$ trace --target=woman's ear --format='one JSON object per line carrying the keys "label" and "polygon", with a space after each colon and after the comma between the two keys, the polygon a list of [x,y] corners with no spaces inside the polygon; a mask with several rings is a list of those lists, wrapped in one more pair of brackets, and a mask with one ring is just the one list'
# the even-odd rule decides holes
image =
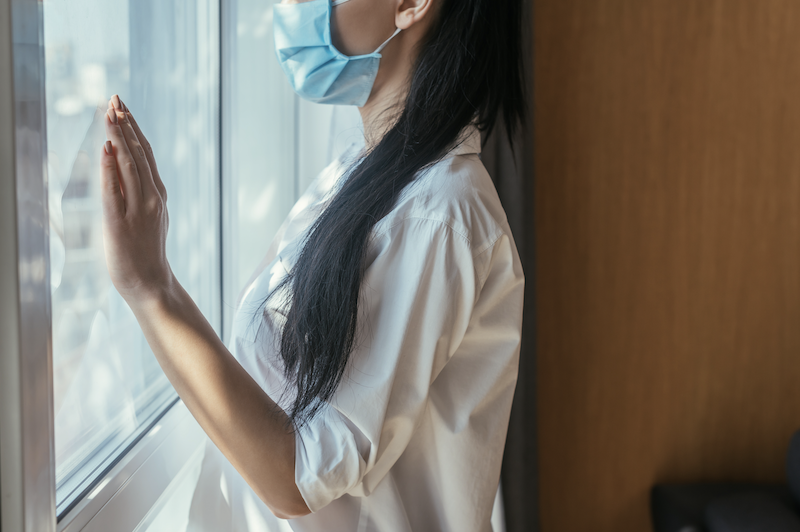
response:
{"label": "woman's ear", "polygon": [[397,0],[397,7],[395,24],[398,29],[407,30],[424,19],[429,16],[434,0]]}

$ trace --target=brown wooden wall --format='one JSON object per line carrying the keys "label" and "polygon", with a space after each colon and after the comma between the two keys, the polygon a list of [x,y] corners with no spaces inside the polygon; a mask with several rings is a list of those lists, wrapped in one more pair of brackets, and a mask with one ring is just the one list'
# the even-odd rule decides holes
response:
{"label": "brown wooden wall", "polygon": [[657,481],[733,480],[782,480],[784,455],[791,433],[800,427],[800,3],[796,0],[535,0],[535,115],[538,356],[538,391],[542,532],[637,532],[649,530],[648,489]]}

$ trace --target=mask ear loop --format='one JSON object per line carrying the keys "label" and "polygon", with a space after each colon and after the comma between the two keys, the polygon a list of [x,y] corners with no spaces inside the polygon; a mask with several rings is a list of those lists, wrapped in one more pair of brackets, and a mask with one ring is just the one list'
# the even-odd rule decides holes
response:
{"label": "mask ear loop", "polygon": [[[372,53],[380,53],[391,40],[398,34],[402,31],[401,28],[396,28],[395,32],[382,44]],[[345,0],[343,1],[347,1],[349,0]]]}
{"label": "mask ear loop", "polygon": [[[372,53],[380,53],[385,47],[401,30],[401,28],[396,28],[395,32],[382,44]],[[331,0],[331,7],[335,7],[351,0]]]}

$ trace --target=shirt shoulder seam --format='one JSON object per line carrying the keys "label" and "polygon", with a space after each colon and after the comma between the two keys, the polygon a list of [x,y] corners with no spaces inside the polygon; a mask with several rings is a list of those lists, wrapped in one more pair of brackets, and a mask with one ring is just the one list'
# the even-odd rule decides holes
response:
{"label": "shirt shoulder seam", "polygon": [[[483,248],[476,252],[473,256],[473,260],[477,273],[478,263],[477,258],[483,255],[494,248],[503,236],[509,234],[503,228],[499,228],[495,234]],[[482,264],[480,268],[487,271],[481,271],[477,277],[481,285],[485,282],[488,275],[488,267]]]}
{"label": "shirt shoulder seam", "polygon": [[404,223],[408,220],[419,220],[437,223],[445,226],[462,238],[470,249],[472,248],[471,239],[463,232],[458,229],[446,218],[436,218],[428,216],[410,215],[402,218],[396,221],[389,226],[380,231],[375,234],[376,237],[383,236],[394,228]]}
{"label": "shirt shoulder seam", "polygon": [[494,235],[492,236],[482,248],[479,248],[473,255],[473,259],[485,253],[489,250],[493,248],[496,244],[507,232],[502,228],[498,228]]}

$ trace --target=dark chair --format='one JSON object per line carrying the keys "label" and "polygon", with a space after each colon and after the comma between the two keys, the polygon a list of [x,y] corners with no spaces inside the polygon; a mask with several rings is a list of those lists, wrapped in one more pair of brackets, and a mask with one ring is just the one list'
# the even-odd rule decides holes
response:
{"label": "dark chair", "polygon": [[788,484],[715,483],[681,484],[664,484],[655,486],[651,493],[651,508],[655,532],[800,532],[800,430],[792,438],[787,455],[787,474]]}

